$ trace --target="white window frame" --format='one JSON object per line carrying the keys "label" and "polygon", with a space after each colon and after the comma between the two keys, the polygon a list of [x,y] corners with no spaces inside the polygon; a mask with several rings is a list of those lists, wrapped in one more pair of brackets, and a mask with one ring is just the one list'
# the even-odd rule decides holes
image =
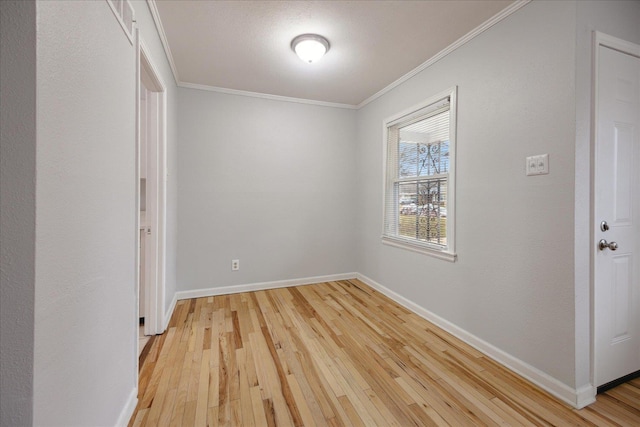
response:
{"label": "white window frame", "polygon": [[[410,108],[385,119],[383,125],[383,213],[382,243],[388,245],[409,250],[452,262],[456,262],[457,256],[455,250],[455,201],[456,153],[457,95],[457,85],[447,90],[437,94]],[[387,200],[389,191],[393,191],[393,184],[396,179],[397,171],[393,175],[388,171],[396,169],[388,166],[388,128],[400,121],[410,120],[425,114],[424,110],[448,98],[449,98],[449,159],[449,172],[447,182],[447,222],[446,227],[447,243],[445,247],[401,236],[385,228],[388,204]]]}
{"label": "white window frame", "polygon": [[133,7],[129,0],[106,0],[108,4],[126,35],[132,45],[134,44],[134,40],[135,16],[135,12]]}

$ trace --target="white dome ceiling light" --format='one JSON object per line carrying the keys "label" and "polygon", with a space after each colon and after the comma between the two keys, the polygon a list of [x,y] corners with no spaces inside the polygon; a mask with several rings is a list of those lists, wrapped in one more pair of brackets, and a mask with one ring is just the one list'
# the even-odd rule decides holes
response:
{"label": "white dome ceiling light", "polygon": [[292,49],[304,62],[311,63],[317,62],[321,58],[328,52],[330,45],[327,39],[317,34],[304,34],[296,37],[292,40],[291,47]]}

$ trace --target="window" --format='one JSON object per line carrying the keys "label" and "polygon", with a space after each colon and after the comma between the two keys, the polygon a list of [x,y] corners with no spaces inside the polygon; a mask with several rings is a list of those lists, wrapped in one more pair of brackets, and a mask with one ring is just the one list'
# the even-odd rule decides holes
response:
{"label": "window", "polygon": [[456,87],[428,100],[410,110],[397,115],[385,121],[385,138],[386,160],[383,243],[428,254],[455,262],[454,231],[455,132]]}
{"label": "window", "polygon": [[107,2],[117,19],[125,33],[130,42],[133,43],[134,25],[135,19],[133,6],[131,4],[129,0],[107,0]]}

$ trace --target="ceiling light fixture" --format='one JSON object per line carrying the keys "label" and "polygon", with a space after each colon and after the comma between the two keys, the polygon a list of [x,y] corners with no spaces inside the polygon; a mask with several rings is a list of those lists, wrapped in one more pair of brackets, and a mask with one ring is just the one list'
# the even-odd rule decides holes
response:
{"label": "ceiling light fixture", "polygon": [[320,35],[314,34],[304,34],[296,37],[292,40],[291,45],[292,50],[305,62],[310,63],[314,63],[324,56],[330,47],[328,40]]}

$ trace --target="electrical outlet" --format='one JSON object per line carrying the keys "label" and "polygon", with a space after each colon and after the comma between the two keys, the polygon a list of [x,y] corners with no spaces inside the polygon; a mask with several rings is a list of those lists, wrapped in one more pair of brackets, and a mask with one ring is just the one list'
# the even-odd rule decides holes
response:
{"label": "electrical outlet", "polygon": [[232,267],[231,265],[232,271],[236,271],[239,270],[240,266],[239,265],[239,260],[238,259],[232,260]]}

